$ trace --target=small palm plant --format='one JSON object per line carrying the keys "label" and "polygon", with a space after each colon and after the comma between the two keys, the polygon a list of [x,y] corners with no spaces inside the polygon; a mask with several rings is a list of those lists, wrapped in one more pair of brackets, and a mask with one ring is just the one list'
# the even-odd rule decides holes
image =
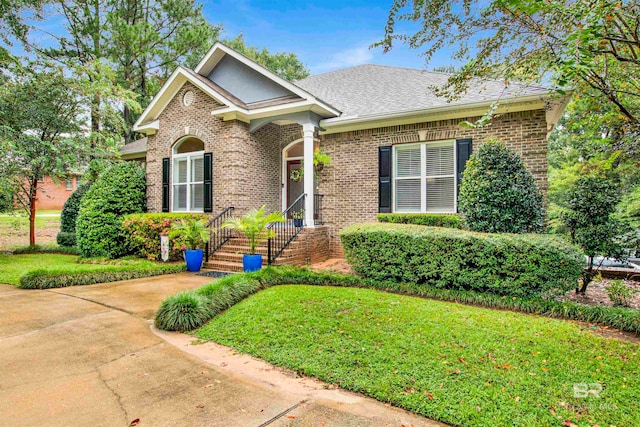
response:
{"label": "small palm plant", "polygon": [[193,250],[203,247],[205,243],[209,241],[209,230],[207,229],[205,220],[199,220],[195,218],[187,218],[173,223],[169,232],[169,236],[173,239],[178,237],[185,242],[186,249]]}
{"label": "small palm plant", "polygon": [[243,216],[239,218],[231,218],[225,221],[222,225],[223,228],[228,228],[242,233],[246,236],[250,243],[250,255],[256,255],[256,245],[260,242],[272,237],[273,231],[268,228],[268,224],[286,221],[283,215],[279,212],[266,213],[266,206],[264,205],[257,209],[252,209]]}

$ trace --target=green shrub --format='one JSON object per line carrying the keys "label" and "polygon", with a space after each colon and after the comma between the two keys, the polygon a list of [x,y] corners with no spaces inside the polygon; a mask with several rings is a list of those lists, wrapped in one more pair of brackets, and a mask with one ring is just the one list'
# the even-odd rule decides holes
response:
{"label": "green shrub", "polygon": [[209,303],[207,299],[191,291],[187,291],[172,296],[164,300],[157,313],[155,323],[158,328],[163,330],[178,331],[189,331],[195,329],[208,321],[212,316],[209,310]]}
{"label": "green shrub", "polygon": [[0,188],[0,213],[8,212],[12,212],[14,209],[14,192],[10,188],[6,188],[2,187],[4,188]]}
{"label": "green shrub", "polygon": [[46,289],[72,286],[87,285],[156,276],[159,275],[176,273],[184,271],[186,267],[183,263],[175,264],[161,264],[151,267],[141,267],[126,265],[114,265],[106,267],[97,271],[87,272],[77,272],[73,268],[49,270],[45,269],[33,270],[21,276],[18,287],[26,289]]}
{"label": "green shrub", "polygon": [[84,196],[81,203],[76,227],[77,245],[82,255],[86,257],[104,256],[114,258],[123,256],[131,252],[127,235],[122,226],[122,220],[124,215],[135,213],[142,213],[145,209],[145,172],[136,162],[123,162],[114,164],[102,174]]}
{"label": "green shrub", "polygon": [[640,333],[640,311],[616,307],[588,306],[569,301],[561,302],[549,299],[509,297],[488,293],[461,290],[437,288],[429,285],[365,279],[351,275],[325,271],[315,272],[299,267],[284,266],[267,268],[256,272],[231,275],[192,291],[183,293],[191,296],[177,298],[177,295],[165,299],[156,315],[155,322],[158,328],[168,330],[186,331],[195,329],[203,325],[216,315],[254,293],[272,286],[284,284],[300,284],[326,286],[360,287],[395,293],[458,303],[478,305],[489,308],[516,311],[531,314],[596,323],[630,332]]}
{"label": "green shrub", "polygon": [[397,224],[374,224],[355,224],[342,230],[340,235],[347,259],[358,274],[368,279],[426,284],[439,288],[470,290],[520,297],[545,296],[553,292],[563,293],[575,287],[584,264],[584,258],[578,249],[557,237],[545,235],[487,234],[460,230]]}
{"label": "green shrub", "polygon": [[58,245],[65,247],[75,247],[76,245],[76,236],[75,232],[61,232],[57,234],[56,240]]}
{"label": "green shrub", "polygon": [[471,156],[466,166],[460,188],[458,199],[458,206],[469,228],[474,231],[494,233],[498,232],[517,233],[537,232],[543,228],[544,218],[543,196],[537,187],[533,176],[526,168],[521,158],[498,141],[489,141],[481,145],[477,154]]}
{"label": "green shrub", "polygon": [[76,233],[76,223],[81,203],[84,196],[91,187],[91,183],[85,183],[77,187],[77,188],[67,200],[63,207],[60,218],[61,223],[60,232],[63,233]]}
{"label": "green shrub", "polygon": [[410,224],[428,226],[451,228],[464,229],[464,224],[462,219],[460,216],[452,214],[408,214],[394,213],[392,214],[378,214],[377,217],[378,221],[382,223],[389,223]]}
{"label": "green shrub", "polygon": [[49,246],[35,245],[33,246],[27,246],[14,249],[12,252],[15,255],[26,254],[49,253],[58,254],[79,255],[79,252],[76,247],[70,246]]}
{"label": "green shrub", "polygon": [[[125,216],[122,224],[127,237],[132,254],[152,260],[158,260],[160,257],[160,235],[168,233],[173,223],[180,220],[188,218],[193,218],[201,220],[205,220],[209,218],[204,214],[164,213],[149,213],[145,214],[133,214]],[[182,247],[187,244],[184,238],[179,236],[171,240],[170,259],[175,260],[182,258]]]}

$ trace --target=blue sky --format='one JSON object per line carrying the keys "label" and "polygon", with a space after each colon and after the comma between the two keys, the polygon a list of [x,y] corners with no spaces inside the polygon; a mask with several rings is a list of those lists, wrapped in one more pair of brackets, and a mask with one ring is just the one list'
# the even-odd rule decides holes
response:
{"label": "blue sky", "polygon": [[[247,44],[266,48],[273,52],[295,52],[314,74],[367,63],[379,64],[422,69],[427,67],[419,51],[409,49],[401,45],[396,45],[390,53],[383,54],[381,48],[369,49],[370,45],[382,39],[391,0],[357,0],[348,2],[332,0],[320,2],[295,2],[280,0],[263,1],[241,0],[202,1],[205,18],[215,24],[222,24],[224,31],[221,38],[233,38],[242,33]],[[33,31],[30,36],[32,41],[44,46],[52,44],[47,32],[58,34],[62,31],[63,17],[52,13],[45,21],[35,24],[41,31]],[[429,69],[443,65],[455,65],[446,49],[436,55],[428,65]],[[21,48],[16,44],[13,49],[15,53],[21,53]]]}
{"label": "blue sky", "polygon": [[[389,53],[383,54],[381,49],[369,49],[370,45],[383,37],[385,25],[391,0],[367,1],[361,0],[351,1],[295,2],[279,0],[265,1],[239,0],[218,0],[204,2],[204,12],[209,22],[222,23],[225,31],[222,37],[231,39],[242,32],[248,44],[267,48],[271,51],[287,51],[296,53],[314,74],[365,63],[372,63],[415,68],[425,68],[424,60],[419,56],[419,52],[410,50],[403,46],[397,46]],[[448,54],[444,53],[433,59],[428,68],[453,63]]]}

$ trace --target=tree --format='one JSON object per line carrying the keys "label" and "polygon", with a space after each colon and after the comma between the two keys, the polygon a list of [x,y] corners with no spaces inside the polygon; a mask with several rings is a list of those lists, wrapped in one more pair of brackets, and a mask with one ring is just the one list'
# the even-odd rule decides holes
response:
{"label": "tree", "polygon": [[481,145],[477,154],[471,156],[467,163],[461,184],[458,199],[458,206],[469,228],[473,231],[499,233],[497,232],[516,233],[535,232],[541,230],[544,218],[543,197],[536,185],[533,175],[527,170],[521,158],[498,141],[488,141]]}
{"label": "tree", "polygon": [[223,42],[228,46],[260,64],[281,77],[291,82],[309,77],[310,73],[306,66],[300,61],[296,54],[283,52],[271,53],[264,46],[261,50],[255,47],[246,45],[242,33],[234,39]]}
{"label": "tree", "polygon": [[[137,94],[141,107],[146,107],[159,88],[177,65],[194,65],[217,37],[221,27],[208,23],[202,14],[202,7],[193,0],[154,1],[130,0],[58,0],[54,2],[66,20],[64,25],[68,34],[59,38],[57,46],[39,50],[49,58],[60,61],[70,68],[84,70],[84,76],[91,82],[103,72],[113,70],[118,85]],[[91,102],[91,129],[96,133],[110,125],[102,123],[101,107],[106,103],[97,92]],[[125,103],[122,107],[123,119],[127,125],[124,130],[125,141],[129,141],[133,136],[131,128],[140,112]]]}
{"label": "tree", "polygon": [[597,256],[619,259],[623,259],[622,235],[625,231],[621,222],[615,219],[613,215],[620,200],[621,193],[618,185],[610,180],[594,175],[579,178],[572,188],[567,209],[564,214],[564,221],[570,233],[572,241],[582,248],[587,258],[587,266],[582,275],[582,286],[575,291],[584,294],[588,285],[598,273],[603,261],[596,261]]}
{"label": "tree", "polygon": [[[382,46],[385,52],[390,50],[396,41],[421,50],[427,63],[436,52],[451,46],[455,49],[452,57],[465,63],[438,92],[453,99],[466,90],[473,77],[539,82],[548,77],[556,90],[561,94],[568,85],[598,94],[592,105],[605,101],[614,107],[623,123],[618,140],[637,147],[640,134],[640,7],[635,0],[601,0],[568,2],[559,0],[492,0],[481,5],[470,0],[440,1],[414,0],[394,0],[389,15],[384,39],[375,45]],[[413,34],[397,33],[396,29],[402,21],[419,24],[419,29]]]}
{"label": "tree", "polygon": [[38,181],[45,176],[49,176],[56,180],[64,179],[72,172],[77,171],[87,153],[88,141],[92,138],[86,135],[83,129],[82,116],[85,112],[81,99],[81,93],[76,81],[68,78],[60,68],[39,68],[35,65],[14,70],[17,74],[0,89],[0,139],[3,143],[0,158],[3,185],[16,191],[16,203],[28,213],[30,222],[30,244],[35,245],[35,231],[36,201],[39,194]]}

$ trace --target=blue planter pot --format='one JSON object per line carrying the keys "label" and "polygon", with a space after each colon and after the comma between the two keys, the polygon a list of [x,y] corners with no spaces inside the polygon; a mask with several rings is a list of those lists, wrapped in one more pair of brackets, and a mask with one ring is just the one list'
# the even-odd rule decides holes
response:
{"label": "blue planter pot", "polygon": [[197,249],[193,250],[184,250],[184,256],[188,272],[196,272],[200,271],[202,265],[203,257],[203,249]]}
{"label": "blue planter pot", "polygon": [[303,219],[297,219],[297,218],[293,220],[295,228],[296,227],[303,227]]}
{"label": "blue planter pot", "polygon": [[262,254],[249,255],[251,254],[243,254],[243,268],[244,272],[250,272],[260,270],[262,267]]}

